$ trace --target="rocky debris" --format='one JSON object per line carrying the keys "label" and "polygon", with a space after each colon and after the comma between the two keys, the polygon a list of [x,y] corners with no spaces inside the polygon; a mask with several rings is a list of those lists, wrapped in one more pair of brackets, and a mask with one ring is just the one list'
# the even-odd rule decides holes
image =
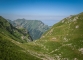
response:
{"label": "rocky debris", "polygon": [[62,20],[62,23],[64,23],[64,20]]}
{"label": "rocky debris", "polygon": [[65,36],[63,40],[65,41],[63,42],[68,42],[68,40]]}
{"label": "rocky debris", "polygon": [[52,40],[56,40],[56,38],[52,38]]}
{"label": "rocky debris", "polygon": [[76,21],[78,18],[79,17],[74,17],[73,21]]}
{"label": "rocky debris", "polygon": [[79,60],[76,58],[74,58],[74,60]]}
{"label": "rocky debris", "polygon": [[42,38],[46,37],[44,36],[40,37]]}
{"label": "rocky debris", "polygon": [[74,28],[79,28],[79,25],[78,25]]}
{"label": "rocky debris", "polygon": [[83,54],[83,48],[79,48],[81,49],[77,49]]}

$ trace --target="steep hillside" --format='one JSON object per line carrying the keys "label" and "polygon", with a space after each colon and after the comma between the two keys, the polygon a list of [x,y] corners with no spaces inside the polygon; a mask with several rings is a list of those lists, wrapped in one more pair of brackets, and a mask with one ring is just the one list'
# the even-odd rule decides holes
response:
{"label": "steep hillside", "polygon": [[83,37],[83,31],[82,33],[83,27],[83,22],[82,24],[83,20],[83,13],[81,13],[77,15],[72,15],[66,18],[65,18],[58,23],[53,26],[49,31],[42,36],[43,39],[44,37],[50,40],[56,41],[67,42],[71,40],[80,39],[82,39]]}
{"label": "steep hillside", "polygon": [[83,22],[82,24],[83,20],[83,13],[79,13],[81,14],[74,15],[68,16],[70,17],[65,18],[56,24],[48,31],[44,34],[43,35],[40,40],[34,41],[36,42],[31,42],[27,44],[22,45],[28,50],[31,51],[33,51],[32,54],[34,54],[36,57],[36,55],[43,59],[48,60],[83,60]]}
{"label": "steep hillside", "polygon": [[[11,25],[10,23],[0,16],[0,27],[2,30],[0,31],[6,30],[4,31],[8,31],[10,37],[14,39],[15,36],[15,40],[19,41],[20,42],[25,42],[32,41],[32,40],[31,36],[30,36],[28,31],[26,29],[19,27],[21,28],[16,28]],[[4,32],[3,31],[3,33],[4,33]]]}
{"label": "steep hillside", "polygon": [[[27,41],[28,40],[24,39],[23,40],[20,38],[19,38],[22,34],[22,36],[26,36],[27,38],[26,34],[25,32],[24,34],[25,30],[22,30],[22,31],[15,28],[8,22],[2,17],[0,15],[0,60],[40,60],[40,59],[35,57],[29,53],[19,45],[17,44],[22,44],[22,43]],[[29,40],[31,39],[26,38]],[[21,43],[19,42],[23,42]],[[23,31],[24,31],[24,32],[23,33]]]}
{"label": "steep hillside", "polygon": [[29,60],[27,59],[32,60],[40,60],[40,59],[35,57],[27,52],[27,51],[20,47],[15,44],[21,44],[19,42],[15,43],[17,42],[14,43],[14,40],[13,40],[8,36],[7,35],[0,32],[0,60]]}
{"label": "steep hillside", "polygon": [[39,39],[43,33],[47,31],[50,27],[46,25],[42,22],[38,20],[28,20],[22,19],[18,19],[11,22],[10,20],[8,21],[11,23],[12,23],[13,26],[18,27],[22,27],[28,30],[33,40]]}

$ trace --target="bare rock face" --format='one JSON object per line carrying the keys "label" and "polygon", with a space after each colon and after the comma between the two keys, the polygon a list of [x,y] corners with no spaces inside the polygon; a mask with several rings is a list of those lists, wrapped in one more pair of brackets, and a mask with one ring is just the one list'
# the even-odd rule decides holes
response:
{"label": "bare rock face", "polygon": [[78,25],[74,28],[79,28],[79,25]]}
{"label": "bare rock face", "polygon": [[29,33],[33,40],[39,39],[42,35],[44,33],[50,28],[49,26],[44,24],[42,21],[36,20],[30,20],[22,19],[18,19],[13,21],[11,22],[12,21],[8,21],[14,26],[18,28],[26,28],[24,29],[28,30]]}

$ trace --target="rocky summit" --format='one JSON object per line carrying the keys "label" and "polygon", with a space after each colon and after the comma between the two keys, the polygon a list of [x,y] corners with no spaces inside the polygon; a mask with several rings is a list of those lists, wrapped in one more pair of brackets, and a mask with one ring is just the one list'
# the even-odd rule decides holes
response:
{"label": "rocky summit", "polygon": [[20,27],[24,28],[29,31],[30,34],[33,40],[39,39],[42,35],[44,33],[50,28],[49,26],[44,24],[42,21],[36,20],[27,20],[23,18],[24,19],[19,19],[12,21],[8,19],[9,22],[15,27],[19,28]]}

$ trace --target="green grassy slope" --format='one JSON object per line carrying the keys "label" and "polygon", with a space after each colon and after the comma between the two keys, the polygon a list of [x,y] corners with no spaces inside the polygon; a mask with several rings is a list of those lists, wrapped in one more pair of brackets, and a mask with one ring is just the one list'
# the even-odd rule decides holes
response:
{"label": "green grassy slope", "polygon": [[33,55],[34,53],[34,55],[46,60],[83,60],[83,22],[82,24],[83,20],[83,13],[81,13],[77,15],[68,16],[70,17],[65,18],[56,24],[48,31],[40,38],[42,39],[32,42],[28,43],[28,44],[26,43],[22,45],[27,50],[31,52],[31,50]]}
{"label": "green grassy slope", "polygon": [[[14,40],[11,40],[10,36],[8,34],[10,33],[6,31],[8,30],[0,29],[0,36],[1,36],[0,38],[2,39],[1,42],[2,40],[0,47],[1,48],[0,51],[7,51],[10,53],[9,50],[11,51],[11,53],[15,52],[17,53],[12,56],[11,54],[8,55],[9,57],[10,55],[13,57],[16,56],[17,56],[18,60],[20,59],[27,60],[25,59],[40,60],[38,59],[47,60],[83,60],[83,23],[82,25],[83,19],[83,13],[81,13],[77,15],[68,16],[70,17],[65,18],[56,24],[49,30],[44,34],[42,36],[40,39],[32,42],[24,43],[20,43]],[[4,45],[2,44],[4,40],[4,43],[7,38],[7,41],[10,41],[10,44],[9,44],[4,46],[9,46],[10,47],[12,45],[14,45],[16,47],[15,50],[16,51],[12,51],[14,50],[12,46],[11,49],[9,48],[8,47],[5,49],[9,49],[7,50],[6,50],[2,48]],[[24,58],[18,56],[16,54],[18,54],[19,56],[20,53],[23,54]],[[6,54],[7,55],[7,52],[5,53],[3,54]],[[6,56],[4,55],[0,57]],[[3,53],[0,53],[2,55]],[[28,57],[25,56],[27,55]]]}
{"label": "green grassy slope", "polygon": [[[0,15],[0,60],[42,60],[32,55],[27,51],[20,46],[19,44],[23,44],[20,42],[26,42],[21,39],[17,37],[19,36],[17,35],[18,33],[19,35],[22,34],[22,35],[26,33],[23,33],[24,30],[22,28],[22,31],[15,28],[8,22],[2,17]],[[16,36],[15,33],[17,33]],[[16,32],[14,32],[15,30]],[[19,31],[20,31],[20,32],[19,33]]]}
{"label": "green grassy slope", "polygon": [[0,35],[0,60],[41,60],[37,58],[28,53],[27,51],[16,45],[12,42],[11,43],[12,40],[8,37],[1,34]]}
{"label": "green grassy slope", "polygon": [[[23,28],[16,28],[11,25],[7,20],[0,16],[0,26],[1,30],[0,31],[2,31],[7,34],[13,39],[20,42],[26,42],[31,41],[31,38],[27,30]],[[14,37],[15,37],[15,38],[14,39]]]}

